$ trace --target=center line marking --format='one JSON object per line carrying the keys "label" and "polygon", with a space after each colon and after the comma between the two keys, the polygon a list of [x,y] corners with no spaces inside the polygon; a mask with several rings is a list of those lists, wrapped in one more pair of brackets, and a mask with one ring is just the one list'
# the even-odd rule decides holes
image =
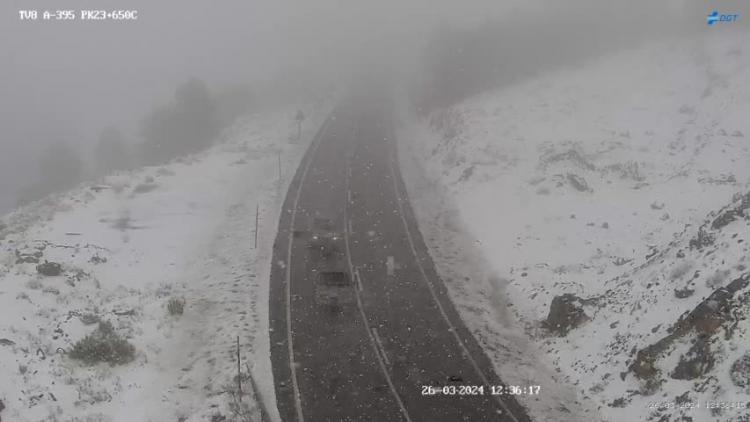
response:
{"label": "center line marking", "polygon": [[383,359],[387,365],[390,365],[390,363],[379,335],[377,328],[373,327],[372,332],[374,336],[380,352],[382,355]]}
{"label": "center line marking", "polygon": [[363,291],[363,285],[361,279],[360,273],[358,268],[355,268],[355,272],[354,274],[357,285],[359,291]]}
{"label": "center line marking", "polygon": [[[395,387],[388,371],[385,365],[384,358],[380,353],[378,349],[377,342],[370,327],[368,319],[363,306],[359,291],[355,290],[355,295],[358,307],[361,317],[377,359],[380,368],[385,378],[391,392],[398,405],[402,415],[407,422],[412,422],[403,402]],[[351,257],[350,242],[350,235],[347,229],[344,232],[347,262],[351,273],[354,274],[354,268]],[[344,207],[345,219],[348,220],[348,204]],[[349,190],[350,180],[348,176],[346,179],[347,190]],[[356,139],[356,128],[354,139]]]}

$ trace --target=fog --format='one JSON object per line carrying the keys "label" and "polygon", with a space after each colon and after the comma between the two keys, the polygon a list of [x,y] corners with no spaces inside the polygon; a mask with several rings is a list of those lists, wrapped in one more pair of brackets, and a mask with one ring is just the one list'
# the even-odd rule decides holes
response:
{"label": "fog", "polygon": [[[325,91],[373,66],[381,66],[408,83],[420,83],[424,47],[439,27],[471,28],[487,22],[496,22],[532,34],[550,26],[559,21],[558,41],[569,34],[573,43],[588,35],[586,24],[600,40],[599,49],[621,48],[624,40],[667,34],[694,27],[703,29],[709,7],[679,0],[668,0],[657,5],[644,1],[604,5],[592,0],[567,1],[564,7],[553,1],[524,1],[384,0],[380,1],[324,0],[240,0],[216,2],[201,0],[161,1],[136,0],[124,1],[32,1],[4,1],[0,7],[0,198],[0,212],[5,212],[17,203],[17,192],[37,178],[39,154],[53,143],[63,142],[73,147],[85,162],[90,162],[92,148],[103,128],[118,127],[127,143],[140,142],[139,127],[145,116],[174,97],[175,89],[192,77],[201,80],[212,92],[243,84],[256,94],[255,107],[300,101],[311,92]],[[138,21],[20,21],[18,10],[64,9],[137,9]],[[541,53],[518,48],[508,59],[517,63],[532,60],[538,72],[559,63],[558,59],[546,61]],[[738,8],[739,1],[713,5]],[[578,30],[566,32],[566,24]]]}

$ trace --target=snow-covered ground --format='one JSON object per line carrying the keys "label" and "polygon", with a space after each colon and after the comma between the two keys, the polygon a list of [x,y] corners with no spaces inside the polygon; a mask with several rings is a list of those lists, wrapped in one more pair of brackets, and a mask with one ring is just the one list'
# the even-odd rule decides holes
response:
{"label": "snow-covered ground", "polygon": [[[690,39],[664,41],[541,75],[521,84],[486,93],[420,119],[405,119],[400,129],[400,154],[409,190],[427,240],[459,308],[509,384],[542,384],[542,397],[521,397],[541,420],[677,420],[681,414],[699,420],[747,420],[750,369],[742,375],[738,358],[750,351],[748,289],[739,289],[733,299],[702,302],[715,290],[746,274],[749,211],[739,195],[750,191],[750,32],[715,31]],[[580,326],[569,330],[544,326],[553,298],[570,292],[570,307],[562,306]],[[727,208],[735,221],[724,226],[711,224]],[[736,407],[719,410],[707,408],[712,400],[719,404]],[[659,344],[636,360],[637,352],[663,339]],[[716,323],[705,329],[704,317]],[[679,318],[698,306],[694,315]]]}
{"label": "snow-covered ground", "polygon": [[[256,114],[239,120],[212,149],[162,165],[116,174],[14,211],[0,219],[0,381],[1,420],[13,421],[193,421],[242,419],[242,411],[258,417],[247,372],[251,371],[264,401],[276,413],[268,343],[267,301],[271,251],[281,203],[288,184],[310,139],[328,110],[320,103],[305,108],[314,115],[306,123],[301,142],[289,141],[296,131],[292,121],[294,110]],[[99,321],[110,322],[116,334],[134,346],[135,353],[132,362],[111,366],[106,363],[88,365],[71,357],[74,343],[98,329]],[[239,336],[244,386],[241,406],[237,406],[237,341]],[[182,315],[168,313],[168,302],[185,304]],[[256,209],[259,213],[258,247],[254,248]],[[37,268],[47,262],[61,264],[58,276],[54,264]]]}

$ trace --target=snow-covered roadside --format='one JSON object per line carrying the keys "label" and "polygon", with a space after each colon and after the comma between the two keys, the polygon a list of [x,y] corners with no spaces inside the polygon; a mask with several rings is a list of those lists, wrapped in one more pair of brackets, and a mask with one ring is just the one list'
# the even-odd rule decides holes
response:
{"label": "snow-covered roadside", "polygon": [[[22,421],[82,420],[103,421],[203,421],[220,414],[234,421],[238,410],[232,406],[236,372],[236,342],[239,335],[244,377],[251,369],[264,400],[275,404],[268,343],[267,302],[271,249],[283,194],[311,138],[328,110],[322,103],[305,107],[309,115],[301,142],[288,141],[295,130],[292,122],[293,110],[247,116],[225,132],[223,140],[210,150],[163,165],[117,174],[66,193],[52,196],[2,217],[0,231],[0,399],[5,407],[0,414],[2,420]],[[115,333],[135,346],[134,361],[123,365],[86,365],[69,357],[73,344],[96,329],[100,321],[112,322]],[[170,315],[166,306],[170,300],[184,303],[183,315]],[[260,210],[258,250],[253,247],[256,207]],[[243,403],[253,409],[252,395],[242,397]],[[44,265],[47,261],[62,265],[58,276],[54,265]],[[282,165],[282,178],[279,182],[279,157]]]}
{"label": "snow-covered roadside", "polygon": [[435,181],[427,178],[422,162],[418,160],[412,144],[400,143],[399,148],[399,161],[409,197],[437,270],[447,287],[454,304],[468,327],[490,358],[503,381],[508,385],[530,386],[541,385],[541,394],[518,397],[523,405],[530,409],[535,420],[576,421],[582,422],[597,421],[596,412],[578,398],[575,392],[566,385],[550,365],[546,364],[536,347],[516,325],[516,320],[510,312],[514,303],[509,301],[506,289],[508,281],[492,269],[483,252],[482,245],[470,236],[466,226],[461,220],[458,208]]}
{"label": "snow-covered roadside", "polygon": [[[521,326],[580,401],[590,402],[604,421],[675,420],[683,414],[699,420],[734,420],[748,410],[706,408],[706,403],[746,401],[747,393],[733,379],[738,359],[747,351],[748,327],[742,317],[749,314],[746,303],[731,301],[721,313],[738,314],[719,318],[721,330],[705,332],[681,321],[680,316],[697,308],[712,292],[745,274],[746,224],[739,221],[717,228],[711,223],[730,208],[738,221],[749,216],[738,195],[750,189],[750,123],[746,117],[750,112],[750,33],[716,31],[698,38],[665,42],[595,60],[580,67],[547,74],[518,85],[472,98],[450,109],[437,111],[421,122],[403,125],[399,135],[404,173],[421,164],[423,182],[407,175],[407,183],[429,245],[449,283],[454,300],[479,337],[495,338],[503,332],[471,320],[490,321],[503,299],[489,300],[475,281],[489,278],[481,275],[462,282],[455,272],[472,271],[462,250],[472,247],[480,253],[510,303],[510,320]],[[586,313],[577,322],[582,324],[558,336],[541,327],[554,298],[567,293],[577,295],[572,307]],[[687,380],[676,368],[681,359],[684,367],[698,354],[706,358]],[[688,352],[691,344],[701,344],[699,333],[709,337],[711,353]],[[654,373],[636,375],[632,365],[644,361],[655,368]],[[497,367],[513,375],[513,369],[491,350]],[[636,359],[637,350],[649,350],[651,359]],[[526,397],[521,399],[538,412],[540,408]],[[710,237],[715,242],[698,248],[697,244]],[[438,208],[434,197],[448,198]],[[647,346],[659,343],[658,351]]]}

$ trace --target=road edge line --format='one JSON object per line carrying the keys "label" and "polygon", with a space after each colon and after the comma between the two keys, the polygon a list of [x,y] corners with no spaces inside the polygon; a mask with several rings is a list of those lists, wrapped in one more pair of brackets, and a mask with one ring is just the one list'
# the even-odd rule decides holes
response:
{"label": "road edge line", "polygon": [[[404,208],[402,204],[403,199],[397,183],[394,163],[398,158],[396,151],[397,146],[394,131],[391,130],[389,166],[393,185],[399,210],[400,217],[405,229],[410,248],[415,258],[422,277],[439,309],[441,315],[448,325],[454,337],[458,343],[464,354],[470,362],[473,368],[487,386],[491,385],[488,379],[477,363],[460,337],[456,328],[449,318],[432,285],[427,276],[415,247],[412,235],[405,217]],[[519,422],[507,404],[501,399],[499,395],[493,395],[495,399],[507,413],[514,422]]]}
{"label": "road edge line", "polygon": [[294,227],[298,203],[306,177],[322,139],[323,134],[325,133],[331,120],[329,116],[324,123],[313,142],[314,142],[313,149],[303,171],[294,201],[292,205],[292,209],[289,226],[289,234],[286,267],[286,295],[285,293],[286,305],[287,341],[292,385],[295,401],[295,405],[298,422],[304,422],[301,399],[294,360],[293,337],[291,314],[291,262],[292,248],[294,237]]}

